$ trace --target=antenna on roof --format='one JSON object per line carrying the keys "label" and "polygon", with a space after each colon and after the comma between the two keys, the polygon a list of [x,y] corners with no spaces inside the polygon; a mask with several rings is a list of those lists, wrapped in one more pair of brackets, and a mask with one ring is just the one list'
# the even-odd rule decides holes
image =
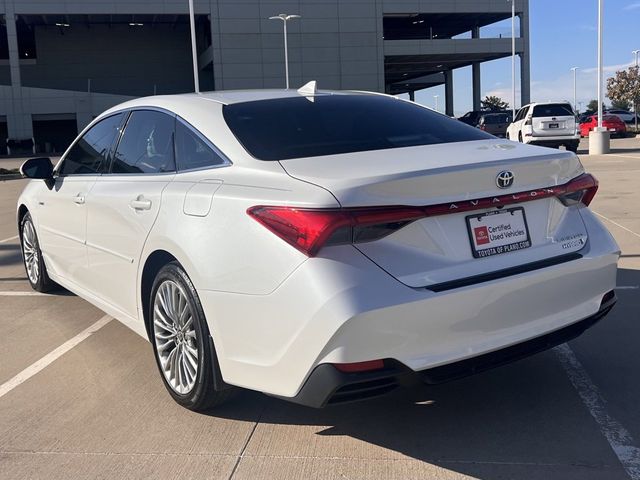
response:
{"label": "antenna on roof", "polygon": [[316,94],[317,90],[317,81],[313,80],[304,85],[297,90],[297,91],[300,95],[307,96],[313,96]]}

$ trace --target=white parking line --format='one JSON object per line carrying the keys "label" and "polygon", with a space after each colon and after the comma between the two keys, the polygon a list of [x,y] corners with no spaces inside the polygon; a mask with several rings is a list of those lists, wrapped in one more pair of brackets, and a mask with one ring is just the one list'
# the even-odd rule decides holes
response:
{"label": "white parking line", "polygon": [[91,335],[107,324],[113,319],[110,316],[106,315],[92,325],[61,345],[28,367],[0,386],[0,398],[18,386],[42,370]]}
{"label": "white parking line", "polygon": [[16,235],[12,237],[11,237],[1,240],[0,239],[0,244],[9,242],[13,240],[20,238],[18,237],[20,236]]}
{"label": "white parking line", "polygon": [[50,296],[50,295],[34,291],[0,291],[0,296]]}
{"label": "white parking line", "polygon": [[597,212],[593,211],[595,214],[609,222],[626,231],[634,235],[639,238],[640,238],[640,234],[635,232],[620,224],[616,222]]}
{"label": "white parking line", "polygon": [[640,449],[634,445],[634,440],[629,431],[606,411],[606,402],[597,386],[592,381],[580,362],[567,344],[562,344],[554,349],[571,382],[594,419],[627,473],[632,480],[640,480]]}

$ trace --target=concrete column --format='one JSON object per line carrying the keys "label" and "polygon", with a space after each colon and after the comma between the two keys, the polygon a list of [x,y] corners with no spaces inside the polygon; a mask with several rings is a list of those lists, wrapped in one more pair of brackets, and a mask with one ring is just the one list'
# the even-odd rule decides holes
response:
{"label": "concrete column", "polygon": [[520,59],[521,94],[521,106],[530,103],[530,72],[529,27],[529,21],[528,2],[525,2],[525,10],[519,15],[520,25],[520,31],[522,51],[519,55]]}
{"label": "concrete column", "polygon": [[31,138],[33,134],[31,115],[27,113],[24,107],[23,102],[18,46],[16,26],[16,17],[13,9],[14,7],[12,2],[7,2],[5,15],[9,56],[9,63],[11,83],[9,103],[7,118],[8,138],[21,139]]}
{"label": "concrete column", "polygon": [[[473,109],[477,111],[481,109],[481,72],[480,63],[478,62],[472,64],[472,87]],[[472,30],[472,38],[476,39],[480,38],[480,28],[475,26]]]}
{"label": "concrete column", "polygon": [[415,91],[409,91],[408,94],[409,92],[409,97],[410,101],[415,101]]}
{"label": "concrete column", "polygon": [[455,115],[454,114],[453,87],[453,70],[448,70],[444,72],[445,78],[445,111],[446,115],[451,116]]}

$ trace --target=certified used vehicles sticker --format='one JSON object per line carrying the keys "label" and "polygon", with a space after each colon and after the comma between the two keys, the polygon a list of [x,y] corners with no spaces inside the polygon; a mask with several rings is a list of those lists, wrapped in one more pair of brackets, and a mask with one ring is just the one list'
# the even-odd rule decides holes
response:
{"label": "certified used vehicles sticker", "polygon": [[506,253],[530,247],[531,243],[523,207],[510,208],[466,217],[472,252],[475,258],[479,258]]}

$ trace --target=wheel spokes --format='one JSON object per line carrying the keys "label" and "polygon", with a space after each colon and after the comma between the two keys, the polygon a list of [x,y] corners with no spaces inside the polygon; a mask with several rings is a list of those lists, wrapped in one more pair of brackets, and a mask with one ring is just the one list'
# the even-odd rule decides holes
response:
{"label": "wheel spokes", "polygon": [[194,315],[187,297],[181,287],[176,283],[170,280],[166,280],[158,288],[154,299],[153,312],[154,339],[159,362],[166,380],[174,391],[180,394],[186,394],[195,386],[198,370],[198,350],[196,346],[197,335],[194,325]]}

